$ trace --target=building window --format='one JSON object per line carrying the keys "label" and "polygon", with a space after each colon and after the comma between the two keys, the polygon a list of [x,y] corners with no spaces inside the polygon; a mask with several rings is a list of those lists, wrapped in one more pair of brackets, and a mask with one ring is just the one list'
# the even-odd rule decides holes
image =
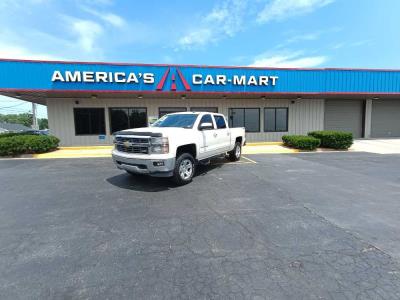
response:
{"label": "building window", "polygon": [[110,132],[113,133],[122,130],[133,128],[147,127],[147,108],[109,108],[110,120]]}
{"label": "building window", "polygon": [[245,127],[247,133],[248,132],[259,132],[260,130],[260,109],[258,108],[230,108],[229,111],[229,119],[230,127]]}
{"label": "building window", "polygon": [[76,135],[95,135],[106,134],[105,129],[105,112],[104,108],[74,108],[74,112],[75,132]]}
{"label": "building window", "polygon": [[288,130],[288,109],[287,107],[285,108],[264,108],[264,131],[267,132],[287,132]]}
{"label": "building window", "polygon": [[228,126],[226,126],[225,118],[223,116],[219,115],[214,115],[215,122],[217,127],[217,129],[224,129]]}
{"label": "building window", "polygon": [[187,111],[186,107],[160,107],[159,110],[159,118],[167,114],[178,112],[185,112]]}
{"label": "building window", "polygon": [[205,112],[218,113],[218,107],[192,107],[189,109],[193,112]]}

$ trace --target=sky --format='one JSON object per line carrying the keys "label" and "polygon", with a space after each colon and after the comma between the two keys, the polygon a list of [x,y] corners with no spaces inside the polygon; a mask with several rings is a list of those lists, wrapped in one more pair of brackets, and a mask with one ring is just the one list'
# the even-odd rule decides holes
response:
{"label": "sky", "polygon": [[[78,0],[0,0],[0,58],[14,58],[25,59],[157,63],[282,67],[400,68],[400,0],[225,0],[179,1]],[[0,113],[17,113],[30,111],[32,104],[0,96]],[[46,106],[39,106],[39,117],[47,117]]]}

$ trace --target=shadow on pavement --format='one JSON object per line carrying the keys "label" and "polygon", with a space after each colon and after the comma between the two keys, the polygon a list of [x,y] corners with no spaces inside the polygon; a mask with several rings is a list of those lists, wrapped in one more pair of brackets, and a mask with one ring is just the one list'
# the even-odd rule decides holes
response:
{"label": "shadow on pavement", "polygon": [[[129,174],[124,172],[120,174],[106,179],[107,182],[115,186],[120,188],[138,191],[149,192],[160,192],[180,187],[175,184],[171,178],[160,178],[143,175],[135,175]],[[196,169],[196,173],[194,179],[198,176],[203,176],[207,174],[211,171],[222,166],[221,164],[213,164],[213,162],[208,165],[197,165]]]}
{"label": "shadow on pavement", "polygon": [[138,191],[149,192],[159,192],[169,190],[177,187],[171,179],[167,178],[159,178],[143,175],[132,175],[124,172],[120,174],[106,179],[107,182],[115,186],[120,188]]}

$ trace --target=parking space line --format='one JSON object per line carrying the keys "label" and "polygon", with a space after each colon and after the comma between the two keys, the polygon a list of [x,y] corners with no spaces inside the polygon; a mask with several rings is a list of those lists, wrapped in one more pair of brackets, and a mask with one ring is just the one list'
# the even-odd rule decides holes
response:
{"label": "parking space line", "polygon": [[241,157],[247,160],[252,163],[257,164],[257,162],[251,159],[244,156]]}
{"label": "parking space line", "polygon": [[242,161],[242,160],[234,162],[230,162],[226,160],[226,161],[221,162],[221,161],[216,162],[212,162],[211,165],[235,165],[252,164],[257,164],[257,162],[246,157],[245,158],[242,154],[241,159],[245,159],[247,161]]}

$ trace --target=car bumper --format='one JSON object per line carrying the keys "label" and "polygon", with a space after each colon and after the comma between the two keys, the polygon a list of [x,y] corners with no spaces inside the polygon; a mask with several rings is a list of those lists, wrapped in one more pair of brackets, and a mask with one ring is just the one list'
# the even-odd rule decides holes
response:
{"label": "car bumper", "polygon": [[152,176],[157,177],[169,177],[173,176],[173,171],[175,167],[175,158],[159,159],[151,159],[131,158],[113,153],[112,156],[114,162],[118,169],[127,171],[138,174],[143,174]]}

